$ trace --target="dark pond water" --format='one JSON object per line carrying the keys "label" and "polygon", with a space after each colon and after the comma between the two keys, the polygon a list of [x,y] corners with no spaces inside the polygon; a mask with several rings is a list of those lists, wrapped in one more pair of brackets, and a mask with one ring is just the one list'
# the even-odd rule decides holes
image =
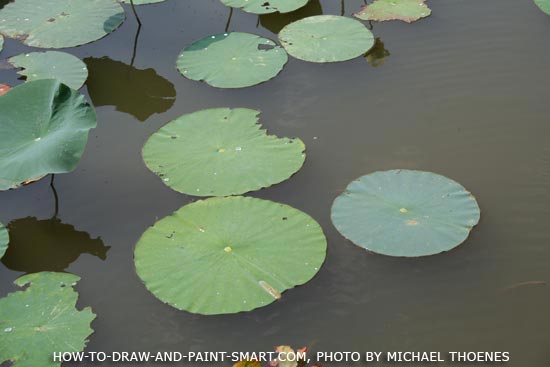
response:
{"label": "dark pond water", "polygon": [[[364,57],[345,63],[318,65],[292,59],[280,75],[268,83],[241,90],[220,90],[183,78],[175,68],[175,59],[184,46],[204,36],[229,30],[252,32],[272,38],[289,19],[278,15],[258,17],[235,10],[228,23],[230,11],[217,0],[170,0],[164,3],[139,8],[143,23],[132,67],[136,22],[131,16],[118,31],[96,43],[68,50],[86,61],[92,74],[84,90],[97,107],[98,127],[91,134],[85,155],[75,172],[54,178],[58,199],[58,219],[54,219],[55,198],[46,179],[18,190],[0,193],[0,220],[13,231],[14,245],[0,266],[0,296],[15,289],[11,282],[25,272],[62,269],[81,276],[79,305],[90,305],[98,315],[88,351],[164,351],[269,350],[276,344],[307,345],[313,350],[511,351],[510,367],[550,366],[550,295],[549,291],[550,271],[550,144],[550,44],[550,19],[529,0],[431,0],[432,16],[409,26],[399,21],[373,25],[381,46],[370,64]],[[328,260],[312,282],[285,293],[281,301],[255,311],[236,315],[205,317],[178,311],[158,301],[142,285],[134,270],[132,249],[146,227],[194,199],[172,191],[144,166],[139,152],[146,139],[163,124],[183,114],[206,108],[223,106],[259,109],[264,126],[279,136],[300,137],[307,145],[307,164],[289,181],[249,195],[289,204],[312,215],[323,226],[329,243]],[[420,259],[399,259],[370,254],[343,239],[332,226],[329,215],[331,203],[351,180],[375,170],[410,168],[437,172],[460,182],[478,198],[483,218],[465,244],[446,254]],[[364,1],[312,0],[305,14],[352,14]],[[17,42],[7,39],[2,59],[29,50]],[[0,70],[0,83],[21,84],[13,70]]]}

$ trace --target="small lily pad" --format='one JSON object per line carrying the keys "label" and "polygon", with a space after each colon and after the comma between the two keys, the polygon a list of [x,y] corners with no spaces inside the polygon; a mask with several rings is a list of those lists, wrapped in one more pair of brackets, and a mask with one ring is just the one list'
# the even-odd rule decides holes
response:
{"label": "small lily pad", "polygon": [[55,51],[49,51],[45,52],[33,52],[12,57],[8,60],[13,66],[25,69],[17,73],[26,77],[28,81],[47,79],[57,79],[68,86],[74,89],[78,89],[82,87],[88,76],[88,71],[86,65],[78,58],[68,53]]}
{"label": "small lily pad", "polygon": [[89,130],[96,126],[96,113],[85,100],[84,96],[55,80],[38,80],[25,83],[12,89],[6,94],[0,97],[0,163],[0,190],[15,188],[26,182],[36,180],[50,173],[63,173],[72,171],[78,163],[86,145]]}
{"label": "small lily pad", "polygon": [[390,170],[366,175],[352,182],[340,196],[333,203],[331,217],[334,225],[342,235],[357,245],[376,253],[393,256],[414,257],[431,255],[450,250],[464,242],[472,229],[478,222],[480,217],[480,209],[475,199],[466,189],[456,182],[443,176],[428,172],[408,170]]}
{"label": "small lily pad", "polygon": [[2,223],[0,223],[0,258],[2,258],[6,252],[9,241],[9,237],[7,229],[6,229]]}
{"label": "small lily pad", "polygon": [[374,35],[362,23],[356,20],[341,16],[327,15],[318,15],[299,20],[284,27],[279,34],[280,42],[290,55],[299,59],[306,61],[319,63],[345,61],[355,58],[364,54],[374,45]]}
{"label": "small lily pad", "polygon": [[431,14],[431,9],[425,4],[425,0],[376,0],[371,4],[366,5],[359,11],[353,15],[363,20],[376,21],[380,21],[401,20],[408,23],[427,17]]}
{"label": "small lily pad", "polygon": [[28,46],[46,48],[62,48],[79,46],[100,39],[115,30],[125,20],[124,9],[116,0],[74,0],[70,1],[64,0],[18,0],[8,4],[0,10],[0,33],[8,37],[19,39]]}
{"label": "small lily pad", "polygon": [[203,81],[212,86],[222,88],[241,88],[258,84],[274,78],[281,71],[288,60],[286,52],[273,41],[253,34],[237,32],[209,36],[202,39],[185,48],[180,55],[177,61],[178,70],[186,77],[192,80]]}
{"label": "small lily pad", "polygon": [[158,175],[166,185],[179,192],[197,196],[217,196],[236,195],[264,188],[283,181],[287,179],[301,168],[305,159],[305,146],[300,139],[277,138],[263,130],[258,122],[258,111],[244,108],[215,108],[184,115],[166,125],[151,136],[144,146],[142,154],[147,167]]}
{"label": "small lily pad", "polygon": [[545,13],[549,15],[550,15],[550,0],[535,0],[535,4]]}
{"label": "small lily pad", "polygon": [[149,291],[162,301],[176,308],[199,314],[226,314],[252,310],[269,304],[280,298],[281,293],[298,285],[304,284],[313,278],[323,263],[326,255],[326,240],[320,226],[305,213],[286,205],[249,197],[224,197],[198,201],[181,208],[173,214],[159,221],[144,233],[136,246],[134,259],[137,272]]}
{"label": "small lily pad", "polygon": [[246,12],[256,14],[264,14],[277,12],[286,13],[296,10],[306,5],[309,0],[221,0],[222,4],[232,7],[241,9]]}
{"label": "small lily pad", "polygon": [[75,308],[78,297],[78,293],[72,288],[80,278],[72,274],[44,272],[35,274],[26,275],[16,280],[15,284],[21,287],[29,285],[27,289],[9,294],[0,300],[0,362],[12,361],[12,367],[25,367],[32,366],[51,367],[60,366],[62,362],[54,362],[52,356],[54,352],[75,352],[82,351],[87,343],[87,339],[93,332],[89,325],[96,317],[89,307],[79,311]]}

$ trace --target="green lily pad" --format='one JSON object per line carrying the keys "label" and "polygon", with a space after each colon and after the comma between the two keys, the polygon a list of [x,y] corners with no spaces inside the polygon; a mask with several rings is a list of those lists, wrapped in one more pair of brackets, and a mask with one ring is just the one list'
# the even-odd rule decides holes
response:
{"label": "green lily pad", "polygon": [[307,282],[317,273],[326,256],[326,240],[320,226],[305,213],[286,205],[249,197],[224,197],[198,201],[181,208],[173,214],[161,220],[143,234],[136,246],[134,259],[137,272],[149,291],[162,301],[176,308],[199,314],[225,314],[251,310],[265,306],[280,298],[284,291]]}
{"label": "green lily pad", "polygon": [[78,297],[78,293],[72,288],[80,278],[72,274],[43,272],[35,274],[26,275],[16,280],[15,284],[21,287],[29,285],[27,289],[9,294],[0,300],[0,362],[11,361],[13,367],[23,367],[34,366],[49,367],[60,366],[61,362],[54,362],[52,357],[54,352],[75,352],[82,351],[87,343],[87,339],[94,331],[89,327],[95,316],[89,307],[79,311],[75,308]]}
{"label": "green lily pad", "polygon": [[63,48],[81,45],[100,39],[115,30],[125,20],[124,11],[121,5],[115,0],[74,0],[70,1],[64,0],[17,0],[6,5],[0,12],[0,32],[8,37],[21,39],[23,43],[29,46],[45,48]]}
{"label": "green lily pad", "polygon": [[287,179],[301,168],[305,159],[305,147],[301,139],[278,138],[272,135],[268,135],[258,122],[258,111],[244,108],[215,108],[184,115],[166,125],[151,136],[144,146],[142,154],[147,167],[161,177],[164,183],[176,191],[197,196],[219,196],[236,195],[270,186]]}
{"label": "green lily pad", "polygon": [[222,88],[241,88],[258,84],[274,78],[281,71],[288,60],[286,52],[273,41],[253,34],[237,32],[209,36],[202,39],[185,48],[180,55],[177,61],[177,68],[184,76],[192,80],[203,81],[212,86]]}
{"label": "green lily pad", "polygon": [[306,5],[309,0],[221,0],[222,4],[232,7],[241,9],[246,12],[256,14],[264,14],[277,12],[286,13],[296,10]]}
{"label": "green lily pad", "polygon": [[375,0],[372,4],[366,5],[358,12],[353,15],[363,20],[378,21],[401,20],[408,23],[427,17],[431,14],[431,9],[425,4],[425,0]]}
{"label": "green lily pad", "polygon": [[342,235],[357,245],[373,252],[391,256],[414,257],[431,255],[450,250],[465,241],[473,227],[479,222],[480,210],[475,199],[464,187],[452,180],[440,175],[428,172],[407,170],[390,170],[366,175],[352,182],[340,196],[333,203],[331,217],[334,225]]}
{"label": "green lily pad", "polygon": [[26,77],[28,81],[46,79],[57,79],[68,86],[74,89],[78,89],[82,87],[88,76],[88,71],[86,65],[79,58],[67,53],[55,51],[49,51],[45,52],[33,52],[12,57],[8,60],[13,66],[25,69],[17,73]]}
{"label": "green lily pad", "polygon": [[85,100],[84,96],[55,80],[38,80],[25,83],[13,89],[8,93],[0,97],[0,167],[0,190],[15,188],[28,181],[33,181],[51,173],[63,173],[72,171],[78,163],[86,145],[89,130],[96,126],[96,113]]}
{"label": "green lily pad", "polygon": [[356,20],[341,16],[327,15],[320,15],[301,19],[284,27],[279,34],[279,40],[290,56],[306,61],[319,63],[344,61],[352,59],[365,54],[374,44],[374,35],[363,24]]}
{"label": "green lily pad", "polygon": [[549,15],[550,15],[550,0],[534,0],[537,6],[545,13]]}
{"label": "green lily pad", "polygon": [[9,241],[9,235],[7,230],[1,222],[0,224],[0,258],[2,258],[6,252]]}
{"label": "green lily pad", "polygon": [[[146,5],[150,4],[163,2],[167,0],[135,0],[133,1],[134,5]],[[131,3],[130,0],[122,0],[123,3],[129,4]]]}

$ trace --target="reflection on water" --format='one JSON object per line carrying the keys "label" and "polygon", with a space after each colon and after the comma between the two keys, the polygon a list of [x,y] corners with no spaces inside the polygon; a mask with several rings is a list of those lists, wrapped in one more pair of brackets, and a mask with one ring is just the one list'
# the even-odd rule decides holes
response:
{"label": "reflection on water", "polygon": [[72,225],[62,223],[58,218],[42,220],[32,217],[28,217],[11,221],[7,226],[10,237],[10,242],[5,255],[2,259],[2,263],[12,270],[30,273],[45,271],[63,271],[83,253],[87,253],[105,260],[109,247],[104,245],[100,238],[92,239],[88,233],[76,230]]}
{"label": "reflection on water", "polygon": [[176,95],[174,85],[160,75],[153,69],[147,69],[141,70],[121,62],[105,57],[101,58],[88,58],[84,59],[89,71],[89,77],[86,83],[90,97],[95,106],[115,106],[118,111],[129,113],[141,121],[147,120],[152,114],[164,112],[171,108],[174,103]]}
{"label": "reflection on water", "polygon": [[282,14],[277,12],[268,14],[260,15],[259,18],[260,25],[272,32],[278,34],[281,29],[292,22],[311,16],[323,14],[323,10],[319,0],[312,0],[305,6],[293,12],[287,13]]}
{"label": "reflection on water", "polygon": [[376,38],[375,43],[372,49],[367,53],[365,57],[371,66],[375,67],[382,66],[385,62],[387,57],[390,56],[390,52],[385,47],[383,43],[380,38]]}

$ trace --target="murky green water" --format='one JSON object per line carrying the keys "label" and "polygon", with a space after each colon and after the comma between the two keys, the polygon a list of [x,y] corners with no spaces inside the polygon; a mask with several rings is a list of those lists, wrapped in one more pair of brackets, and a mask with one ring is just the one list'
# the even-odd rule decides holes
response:
{"label": "murky green water", "polygon": [[[285,21],[281,16],[256,16],[235,10],[228,25],[229,10],[216,0],[172,0],[139,9],[143,22],[132,67],[136,22],[131,16],[115,33],[93,44],[68,50],[86,61],[91,73],[86,92],[97,107],[98,127],[91,134],[85,155],[75,173],[55,176],[59,218],[54,220],[55,200],[48,178],[19,190],[0,193],[0,221],[9,225],[16,242],[0,266],[0,295],[15,290],[12,281],[27,271],[64,269],[83,277],[78,286],[81,305],[91,305],[97,316],[88,351],[165,351],[269,350],[276,344],[308,345],[310,350],[341,351],[391,350],[450,351],[511,351],[510,366],[529,367],[550,366],[550,295],[547,283],[550,279],[550,229],[547,223],[550,213],[550,105],[549,98],[550,72],[550,19],[529,0],[431,0],[432,16],[411,25],[398,22],[375,24],[373,31],[383,42],[376,68],[363,58],[344,63],[317,65],[292,59],[280,75],[270,82],[243,90],[220,90],[183,78],[175,68],[176,57],[184,46],[204,36],[229,30],[251,32],[273,38]],[[281,301],[250,313],[210,317],[190,315],[161,303],[146,290],[135,273],[132,256],[135,243],[147,226],[194,199],[168,189],[141,161],[140,149],[150,134],[175,117],[204,108],[229,106],[259,109],[264,126],[279,136],[299,136],[307,145],[307,163],[291,180],[250,195],[290,204],[312,215],[323,226],[330,246],[327,262],[311,283],[285,293]],[[343,239],[332,226],[329,215],[332,201],[351,180],[369,172],[396,168],[410,168],[438,172],[463,184],[478,198],[483,218],[466,243],[449,253],[421,259],[399,259],[369,254]],[[364,1],[313,0],[308,14],[352,14]],[[7,39],[2,59],[29,49],[15,41]],[[0,83],[20,84],[12,70],[0,70]]]}

